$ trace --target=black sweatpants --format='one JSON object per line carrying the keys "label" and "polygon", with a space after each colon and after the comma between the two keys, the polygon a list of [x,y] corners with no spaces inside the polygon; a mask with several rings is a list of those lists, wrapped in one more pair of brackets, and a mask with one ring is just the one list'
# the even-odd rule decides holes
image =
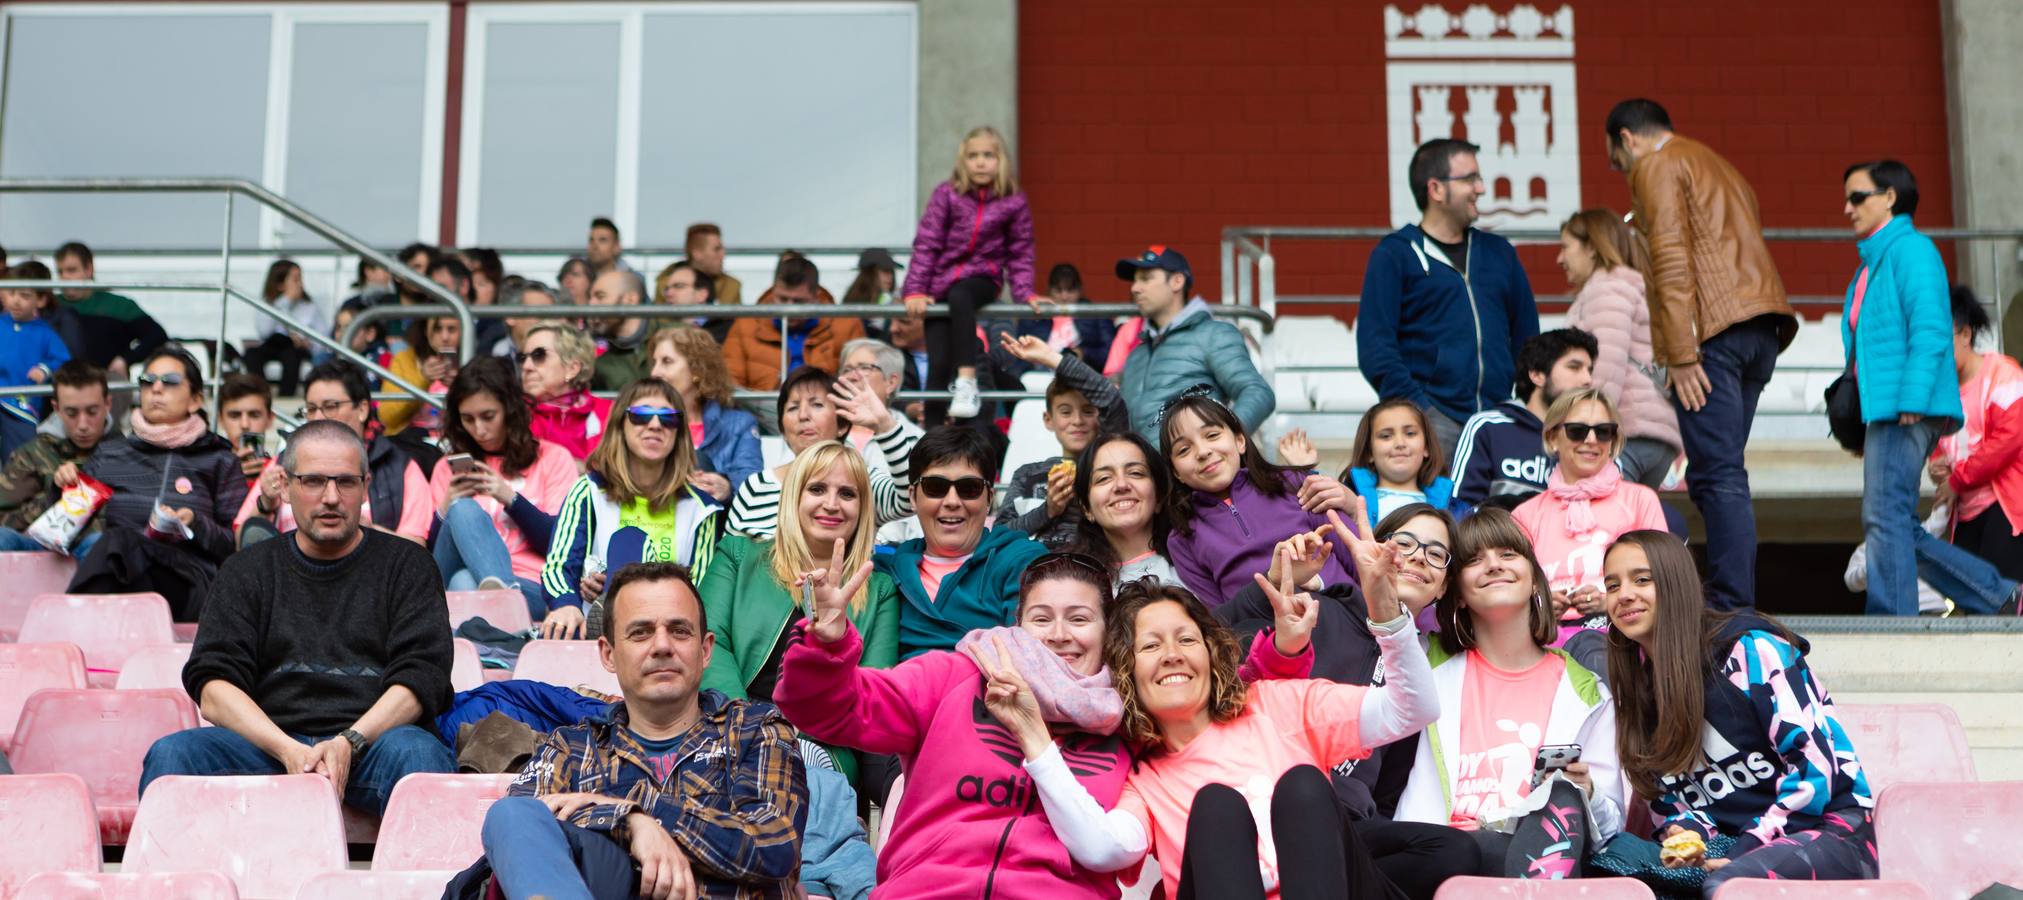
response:
{"label": "black sweatpants", "polygon": [[[927,318],[924,322],[924,335],[929,359],[928,390],[946,390],[959,368],[977,366],[983,351],[976,336],[979,310],[995,301],[999,293],[999,285],[987,277],[969,277],[956,281],[941,300],[948,306],[949,316]],[[947,402],[931,402],[925,405],[924,419],[929,428],[946,420]]]}

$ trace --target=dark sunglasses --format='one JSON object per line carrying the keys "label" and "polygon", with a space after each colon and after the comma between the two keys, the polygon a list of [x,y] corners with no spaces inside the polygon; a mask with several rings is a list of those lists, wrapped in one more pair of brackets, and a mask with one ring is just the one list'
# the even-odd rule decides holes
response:
{"label": "dark sunglasses", "polygon": [[1887,188],[1867,191],[1851,191],[1846,196],[1847,203],[1851,206],[1859,206],[1865,203],[1870,198],[1887,193]]}
{"label": "dark sunglasses", "polygon": [[538,365],[544,365],[550,356],[549,348],[543,347],[526,352],[516,352],[514,356],[517,364],[524,365],[530,360]]}
{"label": "dark sunglasses", "polygon": [[966,501],[975,500],[985,495],[990,489],[990,483],[981,477],[967,476],[957,479],[950,479],[940,476],[925,476],[918,481],[916,486],[926,498],[939,500],[947,495],[952,486],[955,490],[959,498]]}
{"label": "dark sunglasses", "polygon": [[1619,425],[1615,423],[1592,424],[1576,422],[1564,422],[1560,427],[1569,440],[1577,444],[1585,442],[1592,433],[1598,442],[1609,443],[1614,441],[1619,430]]}
{"label": "dark sunglasses", "polygon": [[668,407],[639,405],[630,407],[626,411],[628,421],[635,426],[643,427],[652,422],[657,422],[661,427],[671,430],[677,428],[682,418],[682,411]]}
{"label": "dark sunglasses", "polygon": [[151,387],[158,383],[168,387],[180,386],[186,381],[183,374],[171,372],[158,375],[152,374],[142,374],[136,378],[136,383],[143,388]]}

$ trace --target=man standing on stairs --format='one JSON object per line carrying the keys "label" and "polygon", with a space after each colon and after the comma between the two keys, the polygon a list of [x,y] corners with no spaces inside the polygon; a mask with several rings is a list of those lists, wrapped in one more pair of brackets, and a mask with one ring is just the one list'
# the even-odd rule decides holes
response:
{"label": "man standing on stairs", "polygon": [[1751,187],[1730,163],[1702,143],[1675,135],[1665,108],[1646,98],[1618,102],[1606,120],[1611,167],[1627,174],[1632,194],[1632,224],[1647,241],[1651,261],[1648,298],[1655,363],[1665,366],[1688,464],[1687,491],[1706,522],[1707,602],[1718,610],[1754,606],[1757,537],[1744,453],[1760,395],[1773,373],[1777,357],[1794,339],[1798,323],[1764,240],[1757,202]]}
{"label": "man standing on stairs", "polygon": [[1540,329],[1534,296],[1518,257],[1509,241],[1473,227],[1485,185],[1477,159],[1478,146],[1458,139],[1444,138],[1427,141],[1415,151],[1408,168],[1411,192],[1423,219],[1384,237],[1373,251],[1363,282],[1356,329],[1359,366],[1381,399],[1406,398],[1421,406],[1447,460],[1454,458],[1462,424],[1475,413],[1506,399],[1520,347]]}

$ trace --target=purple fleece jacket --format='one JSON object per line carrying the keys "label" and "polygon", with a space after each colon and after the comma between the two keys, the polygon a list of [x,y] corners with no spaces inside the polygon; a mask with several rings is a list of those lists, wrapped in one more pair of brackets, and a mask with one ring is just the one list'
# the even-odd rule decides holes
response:
{"label": "purple fleece jacket", "polygon": [[[1302,476],[1287,472],[1288,492],[1280,497],[1269,497],[1251,484],[1246,469],[1240,469],[1225,502],[1199,490],[1190,493],[1195,518],[1188,529],[1174,528],[1168,539],[1167,556],[1187,587],[1212,608],[1234,598],[1241,588],[1253,583],[1252,575],[1269,572],[1274,545],[1298,533],[1314,530],[1328,523],[1325,513],[1309,513],[1300,506],[1296,492]],[[1341,584],[1353,579],[1353,562],[1348,546],[1337,537],[1333,551],[1319,575],[1325,584]]]}
{"label": "purple fleece jacket", "polygon": [[946,182],[936,187],[919,223],[903,288],[903,295],[926,295],[942,300],[951,286],[966,277],[986,277],[1001,287],[1009,280],[1014,301],[1023,302],[1034,294],[1034,228],[1025,193],[1019,192],[1003,197],[989,197],[981,191],[959,193]]}

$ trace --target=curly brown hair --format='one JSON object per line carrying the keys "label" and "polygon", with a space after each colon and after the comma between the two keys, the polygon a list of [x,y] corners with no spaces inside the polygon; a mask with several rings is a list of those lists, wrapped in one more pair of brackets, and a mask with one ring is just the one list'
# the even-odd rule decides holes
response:
{"label": "curly brown hair", "polygon": [[1124,704],[1120,730],[1124,737],[1152,754],[1163,750],[1165,743],[1160,726],[1139,701],[1136,682],[1137,621],[1140,611],[1160,602],[1177,603],[1199,629],[1210,656],[1210,685],[1207,706],[1211,720],[1219,724],[1233,720],[1245,711],[1246,687],[1238,673],[1243,654],[1233,631],[1191,592],[1182,587],[1162,583],[1152,575],[1122,584],[1107,619],[1103,654]]}
{"label": "curly brown hair", "polygon": [[719,343],[703,329],[687,324],[679,324],[661,328],[652,334],[645,346],[649,356],[657,352],[663,342],[671,342],[673,349],[687,362],[700,398],[716,402],[719,406],[728,407],[734,402],[733,386]]}

